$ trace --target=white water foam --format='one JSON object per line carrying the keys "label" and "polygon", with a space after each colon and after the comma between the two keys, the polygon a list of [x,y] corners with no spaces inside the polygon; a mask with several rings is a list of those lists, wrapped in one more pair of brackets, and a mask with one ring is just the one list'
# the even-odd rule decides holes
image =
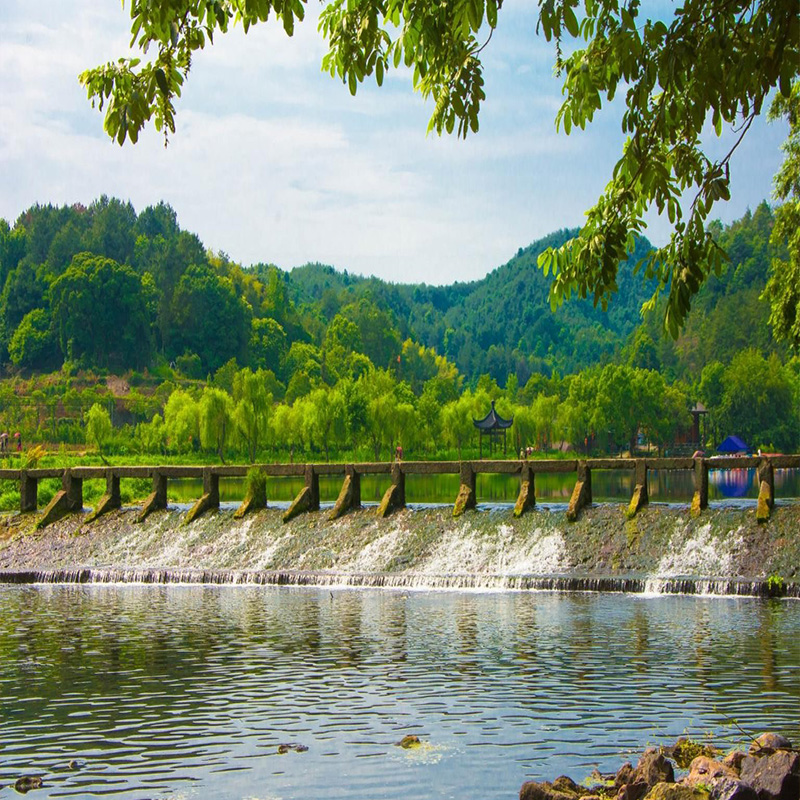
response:
{"label": "white water foam", "polygon": [[488,535],[477,532],[467,522],[452,530],[445,532],[428,556],[415,566],[415,571],[424,574],[460,574],[475,573],[508,575],[531,574],[549,574],[562,571],[570,566],[563,534],[558,531],[545,533],[540,527],[518,542],[512,527],[504,524],[499,526],[495,535]]}
{"label": "white water foam", "polygon": [[352,559],[338,563],[337,568],[345,571],[358,573],[379,572],[387,570],[392,561],[402,550],[404,543],[412,533],[409,529],[401,525],[393,525],[389,530],[362,548]]}
{"label": "white water foam", "polygon": [[699,527],[691,538],[686,539],[685,523],[678,526],[670,541],[669,552],[662,557],[652,577],[671,577],[691,575],[714,576],[723,576],[735,574],[735,554],[743,545],[741,529],[723,537],[716,537],[712,535],[710,523]]}

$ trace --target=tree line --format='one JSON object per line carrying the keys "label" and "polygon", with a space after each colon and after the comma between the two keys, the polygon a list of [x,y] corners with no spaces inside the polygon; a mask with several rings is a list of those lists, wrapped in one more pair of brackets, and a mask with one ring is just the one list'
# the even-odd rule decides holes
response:
{"label": "tree line", "polygon": [[[7,376],[0,384],[0,411],[8,427],[23,428],[27,440],[79,442],[87,438],[87,413],[94,404],[106,413],[112,428],[104,438],[118,450],[231,457],[343,456],[387,457],[398,442],[410,453],[459,455],[477,450],[472,419],[484,416],[493,398],[502,414],[514,417],[513,447],[532,446],[545,451],[559,445],[611,453],[633,445],[640,433],[661,450],[686,434],[689,408],[698,400],[709,406],[710,439],[735,432],[755,446],[788,450],[798,447],[797,360],[772,336],[765,294],[771,260],[782,254],[771,238],[775,217],[766,202],[728,227],[715,223],[715,233],[731,255],[730,264],[702,288],[684,331],[676,341],[662,336],[656,316],[638,316],[645,290],[638,281],[620,279],[619,300],[606,315],[585,300],[548,311],[546,282],[532,265],[541,250],[570,235],[564,230],[526,247],[482,281],[449,286],[397,285],[312,264],[286,272],[266,263],[244,268],[223,254],[207,251],[196,236],[181,230],[174,211],[163,202],[137,213],[129,203],[103,197],[88,206],[33,206],[12,225],[0,220],[0,354]],[[101,385],[109,374],[127,375],[130,392],[118,397]]]}
{"label": "tree line", "polygon": [[507,440],[509,458],[527,446],[543,456],[567,451],[588,454],[613,454],[645,447],[660,454],[676,453],[676,442],[692,448],[690,406],[695,398],[710,408],[702,445],[711,449],[731,432],[765,451],[794,451],[800,444],[800,358],[783,365],[776,355],[765,357],[754,350],[741,351],[728,366],[712,361],[694,385],[667,381],[658,371],[622,365],[593,367],[571,376],[533,376],[520,388],[513,376],[503,388],[487,375],[470,388],[449,361],[407,341],[405,354],[428,362],[428,377],[415,384],[389,369],[369,368],[356,378],[345,376],[332,384],[320,383],[296,398],[277,400],[275,374],[263,369],[239,368],[234,360],[222,366],[208,382],[162,383],[149,395],[135,388],[121,398],[98,386],[62,392],[57,384],[20,396],[5,386],[0,395],[7,423],[23,429],[26,440],[86,442],[97,446],[102,454],[168,456],[220,461],[357,460],[389,460],[400,444],[407,458],[475,458],[480,448],[473,420],[484,417],[494,399],[498,413],[514,421]]}

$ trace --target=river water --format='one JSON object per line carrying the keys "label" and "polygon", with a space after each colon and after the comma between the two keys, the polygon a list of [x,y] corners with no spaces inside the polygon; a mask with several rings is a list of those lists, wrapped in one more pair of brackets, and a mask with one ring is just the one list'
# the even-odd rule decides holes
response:
{"label": "river water", "polygon": [[[746,742],[742,731],[778,730],[800,741],[800,601],[512,592],[415,592],[254,587],[130,586],[0,586],[0,784],[9,784],[22,774],[42,775],[45,785],[35,797],[217,798],[270,800],[315,797],[373,800],[418,798],[513,799],[526,778],[551,779],[564,772],[582,780],[593,768],[611,772],[650,744],[667,744],[683,733],[712,737],[723,748]],[[394,745],[405,734],[418,734],[424,746],[408,751]],[[280,744],[303,745],[308,751],[278,753]],[[0,796],[16,796],[9,785]]]}
{"label": "river water", "polygon": [[[715,470],[709,470],[709,498],[712,502],[733,499],[757,499],[759,489],[756,469]],[[453,503],[459,491],[459,475],[411,475],[406,477],[406,495],[408,503]],[[649,493],[652,501],[690,504],[694,491],[693,473],[689,470],[650,470],[648,477]],[[628,470],[592,470],[593,498],[597,501],[629,502],[633,491],[633,473]],[[482,474],[477,476],[476,488],[479,503],[515,503],[519,490],[519,477],[511,475]],[[535,478],[536,496],[539,502],[568,502],[576,481],[574,473],[538,473]],[[302,478],[269,478],[267,488],[270,501],[290,503],[304,485]],[[780,499],[800,499],[800,469],[777,469],[775,473],[775,494]],[[194,501],[203,494],[201,480],[169,480],[168,489],[170,500],[185,503]],[[389,476],[365,475],[361,478],[362,500],[366,503],[378,503],[390,482]],[[221,500],[240,503],[246,492],[244,479],[224,478],[220,481]],[[342,484],[342,476],[320,476],[320,491],[323,501],[335,501]]]}

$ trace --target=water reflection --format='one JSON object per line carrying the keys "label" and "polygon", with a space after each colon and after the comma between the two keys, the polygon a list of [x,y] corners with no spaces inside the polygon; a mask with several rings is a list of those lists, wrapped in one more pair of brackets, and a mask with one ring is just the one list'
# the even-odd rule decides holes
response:
{"label": "water reflection", "polygon": [[[753,469],[718,470],[709,469],[709,497],[711,501],[729,499],[755,499],[758,495],[757,471]],[[406,481],[406,495],[408,503],[452,503],[458,493],[459,479],[457,475],[408,475]],[[694,479],[692,470],[650,470],[648,477],[649,494],[652,500],[659,502],[690,503],[694,492]],[[628,502],[633,492],[633,475],[631,470],[594,470],[592,474],[593,497],[596,502]],[[519,476],[479,474],[476,481],[478,501],[484,503],[515,503],[519,490]],[[568,502],[574,487],[575,475],[571,473],[539,474],[535,478],[536,500],[548,502]],[[303,487],[303,478],[268,478],[267,489],[269,501],[275,504],[290,503]],[[776,498],[800,498],[800,469],[775,469],[774,477]],[[190,503],[202,495],[202,480],[179,479],[168,483],[169,499],[173,502]],[[387,475],[364,475],[361,479],[362,503],[377,504],[391,481]],[[220,482],[220,497],[223,502],[241,502],[246,492],[244,479],[222,478]],[[323,502],[334,502],[341,488],[341,476],[320,476],[320,497]]]}
{"label": "water reflection", "polygon": [[[8,784],[21,774],[44,774],[47,786],[36,797],[133,797],[298,798],[317,795],[366,799],[457,796],[511,798],[526,777],[584,776],[595,766],[607,771],[654,739],[667,740],[685,732],[714,733],[720,746],[734,745],[740,735],[732,720],[748,731],[772,727],[800,740],[796,711],[800,700],[800,603],[670,597],[654,599],[593,595],[340,591],[229,587],[0,587],[0,714],[3,721],[0,784]],[[411,731],[430,743],[421,751],[401,751],[392,744]],[[280,743],[305,743],[309,752],[277,754]],[[67,768],[72,758],[81,761],[80,769]]]}

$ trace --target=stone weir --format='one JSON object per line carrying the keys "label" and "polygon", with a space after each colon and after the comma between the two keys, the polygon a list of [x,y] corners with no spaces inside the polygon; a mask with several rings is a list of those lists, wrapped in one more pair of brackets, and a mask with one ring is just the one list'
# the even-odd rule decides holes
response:
{"label": "stone weir", "polygon": [[177,465],[49,468],[35,469],[0,469],[0,480],[16,481],[20,487],[20,513],[36,513],[38,508],[38,484],[41,479],[60,479],[62,486],[37,520],[37,526],[44,527],[83,509],[83,480],[100,479],[106,482],[106,491],[89,518],[96,519],[121,507],[121,479],[152,479],[152,491],[138,511],[138,521],[143,521],[152,513],[167,508],[167,486],[170,479],[201,478],[204,491],[186,515],[187,523],[220,506],[219,481],[226,477],[244,477],[254,471],[262,473],[263,481],[253,482],[253,487],[235,514],[239,519],[267,505],[266,477],[303,477],[305,485],[282,516],[287,523],[299,515],[320,510],[319,479],[321,475],[344,477],[341,490],[329,516],[336,519],[361,506],[361,478],[365,475],[388,475],[391,482],[377,509],[377,516],[383,518],[406,507],[406,475],[459,474],[459,490],[451,513],[457,518],[477,506],[476,478],[480,474],[516,475],[521,483],[513,515],[518,518],[536,506],[535,482],[537,474],[575,473],[575,484],[566,512],[566,519],[573,523],[592,502],[592,471],[603,470],[632,472],[634,489],[625,513],[631,519],[649,503],[648,476],[650,471],[691,471],[695,483],[690,514],[698,517],[708,506],[708,469],[725,470],[757,469],[759,492],[755,515],[758,522],[768,522],[775,504],[774,473],[776,469],[800,468],[800,455],[775,455],[757,457],[673,458],[616,458],[594,459],[443,461],[439,462],[393,462],[184,466]]}
{"label": "stone weir", "polygon": [[332,521],[327,514],[306,514],[284,523],[284,510],[267,506],[238,519],[233,509],[213,509],[187,524],[184,511],[172,508],[156,511],[140,522],[137,508],[118,508],[91,522],[85,513],[70,513],[45,528],[37,528],[32,515],[10,514],[0,520],[0,581],[17,583],[106,582],[248,584],[580,591],[745,595],[800,596],[800,504],[778,503],[767,523],[758,523],[751,508],[710,507],[699,517],[692,517],[685,506],[647,505],[632,519],[619,504],[591,505],[573,522],[568,522],[562,509],[540,505],[518,518],[505,509],[476,510],[454,520],[450,506],[398,510],[388,519],[377,518],[374,508],[356,509]]}

